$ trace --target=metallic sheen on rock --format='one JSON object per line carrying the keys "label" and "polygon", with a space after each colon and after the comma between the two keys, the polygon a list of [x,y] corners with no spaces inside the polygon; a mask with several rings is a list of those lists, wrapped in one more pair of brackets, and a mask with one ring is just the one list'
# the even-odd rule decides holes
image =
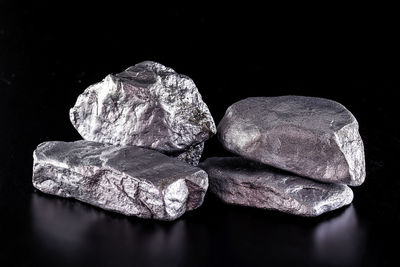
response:
{"label": "metallic sheen on rock", "polygon": [[33,185],[42,192],[63,197],[73,198],[107,210],[118,212],[126,215],[163,220],[173,220],[181,216],[187,211],[195,209],[202,204],[208,185],[208,176],[203,170],[162,154],[156,151],[132,146],[116,146],[87,141],[65,142],[54,141],[40,144],[34,152]]}
{"label": "metallic sheen on rock", "polygon": [[250,161],[240,157],[225,157],[217,158],[209,158],[198,165],[209,174],[210,191],[227,203],[266,209],[278,210],[287,213],[304,216],[317,216],[323,213],[340,208],[351,203],[353,199],[353,192],[347,185],[341,184],[331,184],[318,182],[290,174],[265,165],[260,163]]}
{"label": "metallic sheen on rock", "polygon": [[226,149],[241,156],[307,177],[325,182],[342,183],[354,186],[361,185],[365,179],[365,163],[363,143],[358,131],[358,123],[353,115],[342,104],[326,99],[313,97],[291,96],[283,96],[279,97],[251,97],[235,103],[228,108],[225,115],[218,126],[218,137]]}
{"label": "metallic sheen on rock", "polygon": [[[177,73],[172,69],[155,62],[145,61],[129,68],[118,74],[114,75],[110,74],[104,80],[89,87],[79,96],[74,107],[70,111],[70,121],[85,140],[117,145],[134,145],[153,149],[168,154],[181,154],[204,142],[216,133],[215,123],[195,84],[189,77]],[[189,153],[182,157],[195,164],[200,147],[196,147],[197,154]],[[195,158],[189,158],[192,154]]]}

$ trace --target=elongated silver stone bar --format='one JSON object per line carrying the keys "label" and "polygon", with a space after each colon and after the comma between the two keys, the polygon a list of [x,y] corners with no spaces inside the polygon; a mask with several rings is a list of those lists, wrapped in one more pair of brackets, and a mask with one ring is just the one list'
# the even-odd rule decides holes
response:
{"label": "elongated silver stone bar", "polygon": [[163,220],[175,220],[187,211],[195,209],[202,204],[208,185],[208,176],[203,170],[162,154],[156,151],[132,146],[116,146],[81,140],[74,142],[47,142],[40,144],[34,152],[33,179],[34,187],[45,193],[79,200],[107,210],[118,212],[126,215]]}
{"label": "elongated silver stone bar", "polygon": [[[133,66],[118,74],[105,77],[103,81],[90,86],[79,96],[74,107],[70,111],[70,119],[73,125],[85,140],[117,145],[133,145],[153,149],[166,154],[185,154],[179,158],[190,163],[196,165],[199,157],[198,153],[202,151],[202,143],[216,133],[215,123],[194,82],[189,77],[177,73],[172,69],[155,62],[146,61]],[[184,153],[188,150],[197,152]]]}
{"label": "elongated silver stone bar", "polygon": [[358,123],[354,116],[342,105],[334,101],[321,98],[297,96],[283,96],[279,97],[251,97],[235,103],[228,108],[225,115],[218,126],[218,138],[226,149],[238,155],[307,177],[324,182],[342,183],[354,186],[360,186],[365,181],[365,160],[363,143],[358,131]]}
{"label": "elongated silver stone bar", "polygon": [[304,216],[317,216],[326,212],[337,209],[351,203],[353,199],[353,192],[347,185],[322,183],[287,173],[268,166],[239,157],[214,157],[206,160],[198,165],[209,174],[210,191],[226,203],[259,208],[266,209],[276,210],[287,213]]}

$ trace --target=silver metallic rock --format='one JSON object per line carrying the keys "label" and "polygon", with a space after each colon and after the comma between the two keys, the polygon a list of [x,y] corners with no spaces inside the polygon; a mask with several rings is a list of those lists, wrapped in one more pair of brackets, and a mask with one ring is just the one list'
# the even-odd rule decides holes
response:
{"label": "silver metallic rock", "polygon": [[195,209],[202,204],[208,185],[208,176],[203,170],[162,154],[156,151],[132,146],[116,146],[87,141],[65,142],[54,141],[40,144],[34,152],[33,181],[34,187],[45,193],[72,198],[91,204],[104,209],[143,218],[150,218],[162,220],[173,220],[181,216],[187,211]]}
{"label": "silver metallic rock", "polygon": [[365,163],[363,143],[358,131],[358,123],[354,116],[342,105],[334,101],[322,98],[295,96],[283,96],[279,97],[251,97],[235,103],[228,108],[225,115],[218,126],[218,137],[226,149],[241,156],[307,177],[326,182],[342,183],[354,186],[361,185],[365,179]]}
{"label": "silver metallic rock", "polygon": [[[70,111],[70,121],[85,140],[118,145],[134,145],[153,149],[168,154],[179,154],[192,149],[206,140],[216,133],[215,123],[195,84],[189,77],[177,73],[172,69],[151,61],[145,61],[129,68],[118,74],[114,75],[110,74],[104,80],[89,87],[79,96],[74,107]],[[183,158],[191,162],[196,162],[197,153],[194,159],[190,158],[191,152]]]}
{"label": "silver metallic rock", "polygon": [[323,213],[340,208],[351,203],[353,199],[353,192],[347,185],[341,184],[331,184],[323,183],[304,178],[284,172],[260,163],[250,161],[240,157],[225,157],[220,158],[209,158],[198,165],[205,170],[209,175],[210,191],[226,203],[267,209],[278,210],[287,213],[304,216],[317,216]]}

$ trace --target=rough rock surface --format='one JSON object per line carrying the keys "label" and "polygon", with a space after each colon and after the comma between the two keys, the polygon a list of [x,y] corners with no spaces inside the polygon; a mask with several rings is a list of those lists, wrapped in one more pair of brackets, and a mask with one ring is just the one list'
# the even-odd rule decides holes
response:
{"label": "rough rock surface", "polygon": [[347,185],[322,183],[290,174],[265,165],[260,163],[250,161],[240,157],[227,157],[223,158],[209,158],[198,165],[205,170],[209,175],[210,191],[227,203],[281,211],[287,213],[304,216],[316,216],[329,211],[337,209],[352,202],[353,198],[353,192]]}
{"label": "rough rock surface", "polygon": [[208,186],[208,176],[203,170],[162,154],[156,151],[132,146],[116,146],[87,141],[65,142],[54,141],[40,144],[34,152],[33,185],[42,192],[59,196],[74,198],[104,209],[143,218],[152,218],[162,220],[174,220],[189,210],[195,209],[201,205]]}
{"label": "rough rock surface", "polygon": [[[85,140],[117,145],[134,145],[154,149],[163,153],[169,154],[183,153],[202,143],[216,133],[215,123],[195,84],[189,77],[177,73],[172,69],[151,61],[145,61],[129,68],[118,74],[114,75],[110,74],[104,80],[89,87],[79,96],[74,107],[70,111],[70,121]],[[191,163],[197,160],[185,157]]]}
{"label": "rough rock surface", "polygon": [[183,152],[179,152],[178,154],[172,154],[174,157],[191,165],[196,166],[197,166],[201,158],[204,147],[204,142],[203,142],[199,144],[188,148],[187,150]]}
{"label": "rough rock surface", "polygon": [[218,137],[226,149],[241,156],[307,177],[326,182],[344,183],[353,186],[361,185],[365,179],[365,163],[363,143],[358,131],[358,123],[353,115],[342,105],[334,101],[322,98],[295,96],[283,96],[279,97],[251,97],[235,103],[228,108],[225,115],[218,126]]}

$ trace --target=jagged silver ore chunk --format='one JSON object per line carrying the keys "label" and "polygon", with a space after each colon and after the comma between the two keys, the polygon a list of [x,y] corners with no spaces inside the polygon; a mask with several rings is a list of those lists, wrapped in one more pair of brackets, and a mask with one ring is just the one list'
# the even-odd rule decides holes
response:
{"label": "jagged silver ore chunk", "polygon": [[239,157],[217,157],[213,158],[209,158],[198,165],[208,173],[210,186],[209,190],[223,201],[227,203],[264,209],[275,210],[291,214],[303,216],[317,216],[326,212],[337,209],[351,203],[353,199],[353,192],[347,185],[341,184],[334,184],[324,183],[300,177],[290,173],[282,171],[266,165]]}
{"label": "jagged silver ore chunk", "polygon": [[[115,75],[110,74],[100,82],[90,86],[78,97],[75,105],[70,111],[70,119],[73,125],[85,140],[117,145],[132,145],[154,149],[165,154],[179,154],[191,150],[200,151],[200,147],[196,147],[216,133],[215,123],[195,84],[192,79],[158,63],[149,61],[145,61],[131,67],[122,72]],[[189,153],[182,157],[192,163],[197,164],[196,159],[198,154]],[[192,154],[195,158],[189,158]]]}
{"label": "jagged silver ore chunk", "polygon": [[162,154],[153,150],[132,146],[117,146],[82,140],[74,142],[47,142],[40,144],[34,152],[33,179],[34,187],[45,193],[79,200],[107,210],[113,211],[127,215],[162,220],[173,220],[181,216],[187,211],[195,209],[202,204],[208,185],[208,176],[203,170]]}
{"label": "jagged silver ore chunk", "polygon": [[325,182],[342,183],[354,186],[361,185],[365,179],[365,166],[364,147],[359,132],[358,122],[349,110],[337,102],[323,98],[296,96],[282,96],[280,97],[250,97],[235,103],[228,108],[225,115],[218,126],[218,138],[226,149],[241,156],[307,177]]}

